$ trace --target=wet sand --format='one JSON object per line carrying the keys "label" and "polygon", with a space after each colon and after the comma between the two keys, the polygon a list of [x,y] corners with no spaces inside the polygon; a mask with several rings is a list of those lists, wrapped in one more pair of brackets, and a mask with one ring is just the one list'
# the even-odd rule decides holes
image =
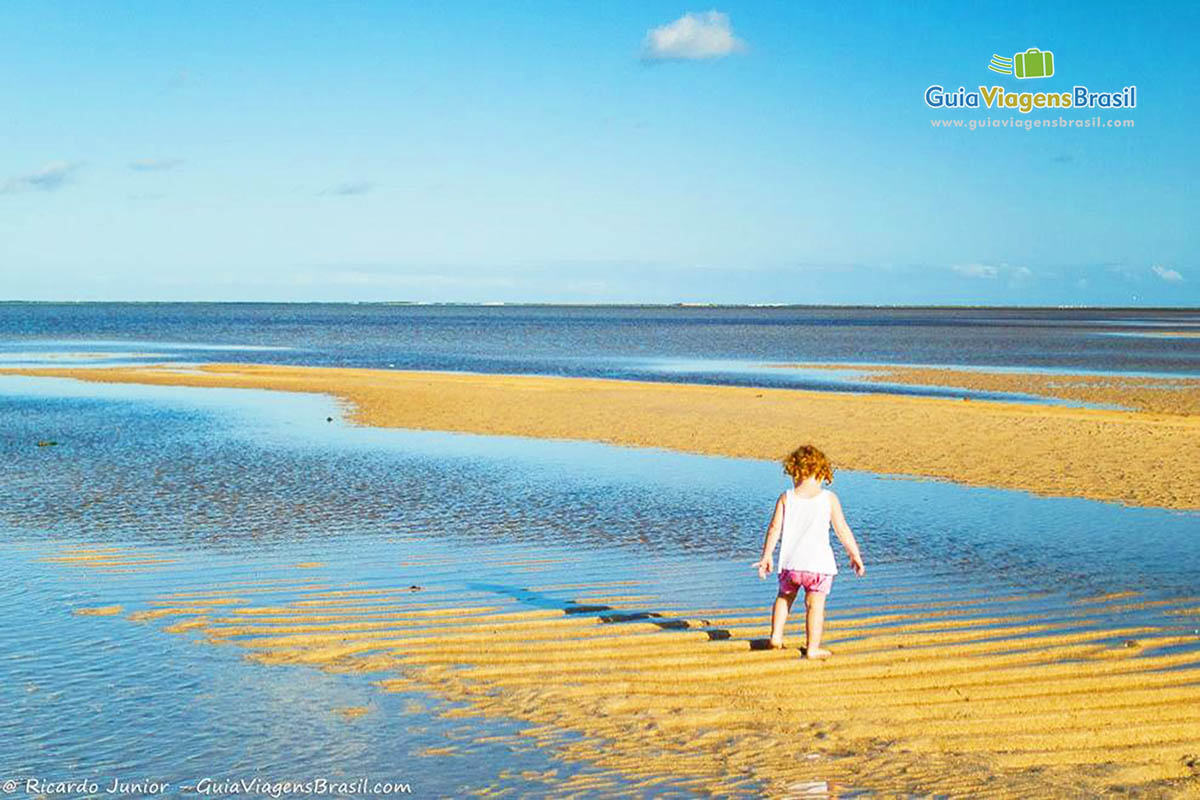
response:
{"label": "wet sand", "polygon": [[792,365],[809,370],[850,370],[862,374],[865,380],[878,383],[951,387],[991,392],[1024,394],[1101,406],[1116,406],[1137,411],[1186,416],[1200,416],[1200,379],[1076,374],[1017,373],[921,367],[820,364]]}
{"label": "wet sand", "polygon": [[[921,397],[569,378],[258,365],[212,364],[183,370],[166,367],[5,369],[0,374],[39,375],[108,382],[282,390],[330,394],[346,403],[352,422],[376,426],[606,442],[619,445],[657,447],[692,453],[774,460],[802,441],[817,442],[841,468],[957,481],[962,483],[1175,509],[1200,509],[1200,417],[1194,388],[1144,390],[1134,386],[1042,387],[1072,398],[1112,403],[1132,410],[1108,410]],[[1028,376],[969,374],[971,380],[1023,387],[1004,391],[1029,391]],[[908,380],[948,381],[944,370],[908,373]]]}
{"label": "wet sand", "polygon": [[1131,336],[1137,336],[1159,338],[1182,338],[1186,339],[1193,338],[1200,338],[1200,331],[1194,330],[1182,330],[1178,331],[1157,331],[1135,332],[1122,332],[1122,335]]}
{"label": "wet sand", "polygon": [[[651,604],[602,594],[628,588],[593,586],[596,596],[537,610],[464,601],[458,588],[436,584],[415,593],[405,585],[296,588],[290,600],[257,601],[242,586],[189,587],[186,598],[159,595],[157,616],[131,612],[128,618],[216,645],[235,645],[256,663],[306,665],[334,672],[376,673],[383,691],[422,690],[464,704],[454,715],[514,718],[529,723],[518,735],[551,749],[562,759],[597,764],[606,774],[561,778],[552,772],[516,776],[560,797],[574,792],[651,793],[664,779],[715,796],[837,795],[842,787],[893,796],[1075,797],[1121,792],[1143,797],[1187,797],[1200,790],[1200,654],[1191,628],[1142,624],[1113,627],[1107,622],[1139,598],[1130,591],[1080,600],[1051,616],[1032,614],[1021,597],[989,598],[968,605],[945,588],[866,588],[864,606],[831,616],[827,639],[836,654],[824,663],[798,659],[798,618],[790,626],[788,650],[760,650],[766,631],[766,607],[675,610],[664,597]],[[1197,610],[1195,599],[1164,602],[1164,614],[1186,619]],[[101,554],[63,553],[70,568],[85,569]],[[360,709],[331,709],[352,724]]]}

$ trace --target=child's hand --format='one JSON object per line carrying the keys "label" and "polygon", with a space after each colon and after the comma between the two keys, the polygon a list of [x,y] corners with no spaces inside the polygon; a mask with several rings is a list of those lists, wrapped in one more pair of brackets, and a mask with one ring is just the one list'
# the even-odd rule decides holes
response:
{"label": "child's hand", "polygon": [[851,555],[850,558],[851,564],[855,573],[860,577],[865,574],[866,569],[860,555]]}
{"label": "child's hand", "polygon": [[760,579],[765,579],[772,570],[773,568],[772,557],[767,556],[751,564],[751,566],[757,568]]}

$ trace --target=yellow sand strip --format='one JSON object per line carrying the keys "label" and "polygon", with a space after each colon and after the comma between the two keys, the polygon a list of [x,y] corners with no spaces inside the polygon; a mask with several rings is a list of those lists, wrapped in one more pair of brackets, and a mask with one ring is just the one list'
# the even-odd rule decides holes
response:
{"label": "yellow sand strip", "polygon": [[112,616],[121,614],[124,608],[119,605],[105,606],[75,609],[73,613],[80,616]]}
{"label": "yellow sand strip", "polygon": [[990,392],[1027,394],[1097,405],[1111,405],[1165,414],[1200,415],[1200,379],[1185,377],[1152,377],[1109,375],[1028,373],[899,366],[869,366],[840,364],[798,365],[807,369],[830,370],[851,370],[862,374],[868,382],[957,387]]}
{"label": "yellow sand strip", "polygon": [[[1182,509],[1200,509],[1200,417],[1184,414],[1073,408],[918,397],[588,379],[211,363],[185,375],[164,367],[0,370],[0,374],[22,374],[127,383],[270,389],[331,394],[350,405],[354,421],[368,425],[594,441],[738,457],[776,459],[803,440],[818,442],[842,468],[947,479],[964,483]],[[1124,405],[1136,405],[1136,387],[1111,390],[1130,395]],[[1151,481],[1128,476],[1154,476]]]}

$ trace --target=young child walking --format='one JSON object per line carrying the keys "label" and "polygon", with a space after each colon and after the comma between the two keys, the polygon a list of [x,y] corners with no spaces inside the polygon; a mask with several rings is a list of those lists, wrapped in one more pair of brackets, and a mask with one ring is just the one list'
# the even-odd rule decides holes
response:
{"label": "young child walking", "polygon": [[845,549],[856,575],[863,576],[865,568],[856,540],[845,519],[839,499],[823,485],[833,481],[832,467],[824,454],[812,445],[804,445],[791,452],[783,461],[784,472],[793,478],[794,488],[783,493],[778,499],[765,538],[761,558],[753,564],[762,580],[772,571],[772,557],[777,543],[782,539],[779,558],[778,591],[772,609],[770,643],[772,649],[782,648],[785,621],[799,590],[805,590],[806,628],[807,642],[802,654],[809,659],[827,658],[832,652],[821,647],[825,613],[825,602],[837,570],[829,535],[831,525]]}

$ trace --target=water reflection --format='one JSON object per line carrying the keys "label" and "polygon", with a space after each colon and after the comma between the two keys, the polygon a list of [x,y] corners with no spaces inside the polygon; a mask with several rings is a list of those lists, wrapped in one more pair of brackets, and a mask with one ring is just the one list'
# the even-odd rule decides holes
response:
{"label": "water reflection", "polygon": [[[741,557],[754,550],[784,476],[769,462],[695,456],[654,450],[630,450],[588,443],[356,428],[340,424],[337,406],[326,398],[259,391],[92,385],[69,381],[10,378],[0,380],[0,415],[6,421],[0,447],[0,519],[11,526],[56,539],[105,538],[228,550],[350,535],[423,535],[434,530],[458,543],[559,543],[567,541],[602,558],[615,551]],[[913,563],[925,575],[956,575],[985,585],[1021,587],[1030,592],[1071,588],[1082,593],[1110,591],[1121,582],[1158,595],[1194,593],[1200,566],[1197,514],[1067,499],[1038,498],[1017,491],[967,488],[948,483],[882,477],[843,471],[836,484],[876,563]],[[35,447],[45,439],[59,442],[56,447]]]}
{"label": "water reflection", "polygon": [[[492,783],[500,763],[517,771],[505,785],[528,788],[518,770],[588,770],[587,765],[566,766],[532,743],[524,751],[504,737],[517,723],[488,721],[503,745],[474,744],[483,723],[439,718],[434,697],[377,693],[366,678],[243,663],[229,648],[204,648],[123,616],[80,618],[70,611],[119,601],[127,612],[146,610],[163,594],[253,586],[264,603],[289,601],[334,587],[368,593],[412,586],[432,608],[474,604],[567,610],[614,625],[651,622],[665,631],[696,628],[719,640],[728,627],[709,610],[764,608],[773,592],[743,565],[753,556],[782,478],[775,464],[577,443],[353,428],[341,423],[336,404],[326,398],[252,391],[94,385],[54,380],[0,378],[0,613],[17,623],[0,628],[0,764],[19,774],[54,773],[66,766],[152,776],[167,764],[176,774],[315,771],[386,776],[400,763],[415,783],[445,789],[447,773],[463,787]],[[1000,602],[1009,614],[1045,614],[1083,629],[1108,624],[1169,623],[1185,632],[1195,623],[1145,601],[1195,596],[1200,565],[1198,515],[843,472],[836,484],[871,562],[870,581],[839,576],[833,612],[845,620],[883,602],[897,608],[898,623],[936,613],[946,602],[986,618]],[[120,548],[110,569],[41,561],[71,543]],[[1126,606],[1087,604],[1087,597],[1133,588]],[[126,572],[121,560],[150,554],[162,562]],[[360,707],[371,710],[349,722],[337,709]],[[414,756],[454,742],[454,755]],[[848,796],[829,784],[817,796]]]}

